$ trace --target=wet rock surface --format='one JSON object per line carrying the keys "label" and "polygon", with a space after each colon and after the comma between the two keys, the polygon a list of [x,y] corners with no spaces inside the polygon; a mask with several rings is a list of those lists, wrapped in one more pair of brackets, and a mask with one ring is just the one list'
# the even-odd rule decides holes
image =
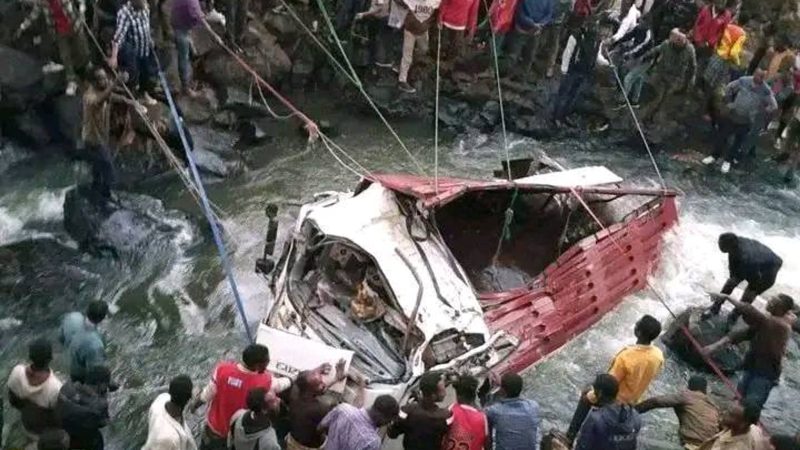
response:
{"label": "wet rock surface", "polygon": [[[663,342],[684,361],[697,369],[710,371],[702,356],[683,331],[682,326],[687,329],[700,345],[704,346],[714,343],[726,336],[728,331],[726,324],[726,314],[722,313],[707,320],[702,320],[701,316],[705,308],[689,308],[683,312],[672,322],[662,338]],[[714,353],[711,357],[723,372],[730,374],[741,368],[747,343],[739,346],[731,346]]]}
{"label": "wet rock surface", "polygon": [[100,198],[87,185],[81,185],[67,192],[64,203],[64,227],[81,248],[92,253],[131,260],[147,257],[149,252],[160,252],[167,249],[176,236],[185,231],[188,224],[188,217],[180,212],[166,209],[160,200],[148,196],[118,191],[113,194],[111,200]]}

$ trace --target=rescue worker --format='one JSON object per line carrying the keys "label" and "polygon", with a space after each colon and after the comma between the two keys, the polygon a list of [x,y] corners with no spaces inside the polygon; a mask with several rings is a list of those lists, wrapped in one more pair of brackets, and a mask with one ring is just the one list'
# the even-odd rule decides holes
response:
{"label": "rescue worker", "polygon": [[[742,237],[728,231],[720,235],[718,239],[718,246],[720,251],[728,255],[728,266],[729,276],[721,291],[722,294],[730,295],[736,287],[746,280],[747,285],[740,301],[751,305],[755,298],[773,286],[783,263],[782,259],[767,246],[755,240]],[[702,316],[707,319],[719,313],[726,299],[720,298]],[[738,318],[738,312],[734,311],[728,318],[729,325],[733,325]]]}

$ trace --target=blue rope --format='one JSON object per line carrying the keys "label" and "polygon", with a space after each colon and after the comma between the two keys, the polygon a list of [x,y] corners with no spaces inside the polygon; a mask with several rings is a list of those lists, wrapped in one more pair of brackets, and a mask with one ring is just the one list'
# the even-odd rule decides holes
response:
{"label": "blue rope", "polygon": [[162,69],[161,64],[153,49],[154,55],[158,69],[158,75],[166,96],[171,113],[179,134],[202,204],[205,216],[210,225],[215,243],[222,262],[226,277],[231,287],[242,322],[249,342],[254,342],[242,301],[233,273],[228,254],[217,223],[212,212],[208,199],[185,134],[181,119],[177,111],[172,94],[170,90]]}

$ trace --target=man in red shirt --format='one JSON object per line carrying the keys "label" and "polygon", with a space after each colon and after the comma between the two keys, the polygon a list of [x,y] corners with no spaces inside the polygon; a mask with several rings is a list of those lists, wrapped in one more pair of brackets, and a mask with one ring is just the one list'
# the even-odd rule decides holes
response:
{"label": "man in red shirt", "polygon": [[24,31],[28,29],[39,16],[43,16],[48,28],[52,33],[57,44],[60,58],[66,72],[67,85],[66,90],[66,95],[75,95],[77,88],[77,78],[76,71],[84,66],[88,59],[88,51],[86,39],[82,29],[86,7],[84,0],[36,0],[33,4],[33,8],[29,15],[22,23],[16,33],[15,37],[19,37]]}
{"label": "man in red shirt", "polygon": [[470,375],[461,375],[453,386],[455,390],[457,400],[450,408],[452,415],[452,422],[444,439],[442,449],[477,450],[492,450],[491,438],[489,434],[487,416],[476,407],[476,397],[478,386],[478,380]]}
{"label": "man in red shirt", "polygon": [[727,26],[733,19],[731,12],[725,8],[726,3],[725,0],[714,0],[700,10],[691,33],[691,37],[696,49],[697,58],[700,67],[705,67],[705,64],[713,53]]}
{"label": "man in red shirt", "polygon": [[269,363],[269,352],[267,347],[259,344],[249,344],[242,353],[242,362],[224,361],[218,363],[214,370],[210,381],[201,394],[200,398],[193,406],[193,411],[203,403],[208,403],[207,419],[201,439],[201,450],[227,449],[227,437],[232,416],[239,410],[245,408],[247,393],[253,388],[262,388],[277,394],[291,387],[292,382],[289,378],[275,377],[266,369]]}

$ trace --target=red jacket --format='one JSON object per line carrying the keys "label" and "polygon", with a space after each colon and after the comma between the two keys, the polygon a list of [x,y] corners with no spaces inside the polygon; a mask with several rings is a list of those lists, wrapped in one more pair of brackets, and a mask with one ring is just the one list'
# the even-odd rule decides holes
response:
{"label": "red jacket", "polygon": [[587,17],[592,15],[602,0],[575,0],[572,13],[579,17]]}
{"label": "red jacket", "polygon": [[726,9],[714,15],[714,8],[711,4],[702,8],[697,17],[693,30],[693,41],[696,46],[707,46],[715,48],[727,25],[732,22],[732,15],[730,11]]}
{"label": "red jacket", "polygon": [[490,8],[489,13],[491,26],[494,33],[505,33],[511,30],[514,22],[514,18],[517,6],[518,0],[494,0]]}
{"label": "red jacket", "polygon": [[477,27],[477,23],[480,0],[443,0],[440,6],[440,21],[445,27],[455,30],[468,30],[468,34],[474,34]]}
{"label": "red jacket", "polygon": [[216,387],[216,392],[208,408],[208,425],[213,432],[222,438],[227,436],[233,414],[240,409],[246,408],[246,396],[251,389],[259,387],[269,390],[272,384],[272,377],[269,372],[259,373],[241,370],[236,362],[220,362],[215,370],[213,380]]}

